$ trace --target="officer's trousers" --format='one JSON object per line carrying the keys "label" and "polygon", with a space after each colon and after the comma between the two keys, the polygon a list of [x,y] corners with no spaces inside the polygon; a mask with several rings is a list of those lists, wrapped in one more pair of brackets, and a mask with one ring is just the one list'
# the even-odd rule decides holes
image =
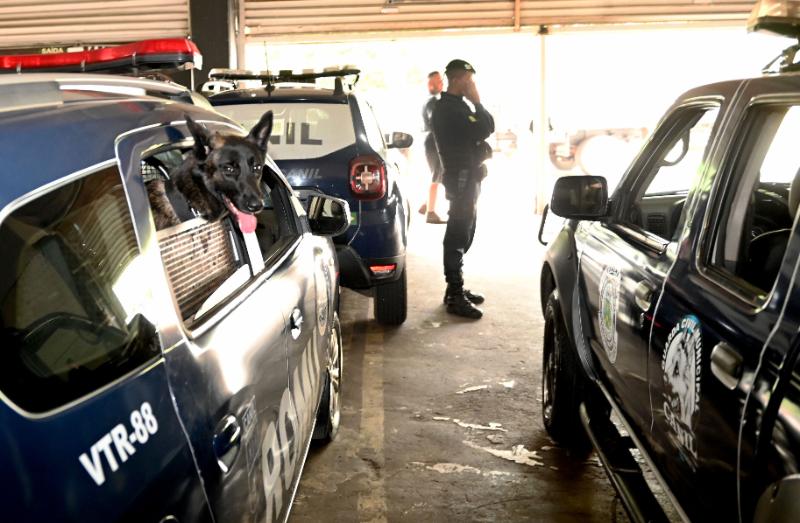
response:
{"label": "officer's trousers", "polygon": [[463,288],[463,276],[462,271],[464,254],[468,251],[472,244],[475,232],[477,219],[477,202],[480,191],[480,181],[472,179],[463,184],[457,184],[457,180],[449,180],[446,175],[444,182],[446,191],[446,195],[450,205],[449,215],[443,242],[443,256],[444,274],[449,288]]}

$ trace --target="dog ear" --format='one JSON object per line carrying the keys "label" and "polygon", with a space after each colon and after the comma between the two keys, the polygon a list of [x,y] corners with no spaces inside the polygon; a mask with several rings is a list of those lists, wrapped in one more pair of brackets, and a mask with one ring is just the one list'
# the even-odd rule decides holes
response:
{"label": "dog ear", "polygon": [[194,139],[194,145],[193,150],[197,159],[203,160],[207,157],[206,148],[211,146],[211,134],[206,127],[194,121],[189,115],[185,115],[185,119],[189,130]]}
{"label": "dog ear", "polygon": [[267,111],[261,118],[257,124],[252,128],[248,136],[248,140],[258,146],[262,151],[266,152],[269,138],[271,134],[273,126],[273,111]]}

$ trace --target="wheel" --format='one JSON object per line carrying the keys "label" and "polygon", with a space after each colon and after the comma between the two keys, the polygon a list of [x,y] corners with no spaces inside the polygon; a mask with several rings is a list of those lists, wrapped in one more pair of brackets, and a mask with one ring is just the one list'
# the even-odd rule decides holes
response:
{"label": "wheel", "polygon": [[378,323],[385,325],[400,325],[407,319],[407,279],[405,267],[397,281],[377,286],[375,289],[374,304],[374,314]]}
{"label": "wheel", "polygon": [[333,323],[329,341],[329,362],[327,366],[325,385],[319,407],[313,435],[313,439],[323,443],[328,443],[334,440],[338,432],[341,415],[341,386],[343,362],[341,328],[338,314],[334,313]]}
{"label": "wheel", "polygon": [[564,323],[557,291],[553,291],[548,299],[545,311],[545,320],[543,354],[542,398],[542,415],[545,428],[550,436],[558,443],[572,450],[583,453],[589,450],[591,444],[579,418],[579,406],[586,396],[587,383],[576,352],[569,339]]}

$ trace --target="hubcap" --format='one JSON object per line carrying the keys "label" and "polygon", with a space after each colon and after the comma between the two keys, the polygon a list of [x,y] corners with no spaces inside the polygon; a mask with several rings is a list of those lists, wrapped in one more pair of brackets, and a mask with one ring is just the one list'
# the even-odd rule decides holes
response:
{"label": "hubcap", "polygon": [[546,421],[550,420],[552,416],[553,401],[556,385],[555,380],[556,368],[554,340],[551,333],[546,334],[545,343],[546,358],[544,362],[543,377],[542,399],[543,405],[543,416]]}
{"label": "hubcap", "polygon": [[340,402],[341,380],[342,363],[341,344],[341,338],[338,323],[332,330],[330,343],[331,353],[330,362],[328,367],[329,381],[329,418],[331,430],[334,434],[338,428],[340,420]]}

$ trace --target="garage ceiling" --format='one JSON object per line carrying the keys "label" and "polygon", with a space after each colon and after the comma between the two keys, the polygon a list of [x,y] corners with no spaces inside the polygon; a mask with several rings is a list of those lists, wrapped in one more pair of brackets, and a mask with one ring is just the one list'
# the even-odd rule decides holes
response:
{"label": "garage ceiling", "polygon": [[739,21],[746,19],[754,4],[754,0],[614,0],[606,1],[582,0],[335,0],[243,0],[243,20],[248,41],[262,41],[275,37],[304,34],[355,33],[389,31],[470,28],[515,28],[540,25],[645,22],[675,22],[698,21],[702,22]]}
{"label": "garage ceiling", "polygon": [[0,0],[0,48],[115,43],[120,43],[150,38],[186,37],[189,33],[189,15],[188,0],[66,0]]}

